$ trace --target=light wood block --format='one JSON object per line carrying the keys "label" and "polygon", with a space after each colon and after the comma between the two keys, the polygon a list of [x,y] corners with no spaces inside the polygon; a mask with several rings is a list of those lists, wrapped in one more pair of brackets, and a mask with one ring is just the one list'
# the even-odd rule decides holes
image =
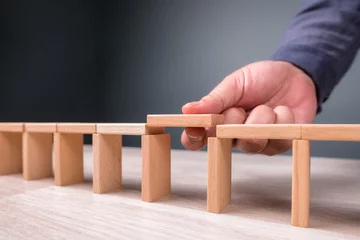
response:
{"label": "light wood block", "polygon": [[5,175],[21,173],[22,171],[22,133],[10,132],[0,132],[0,175]]}
{"label": "light wood block", "polygon": [[54,141],[55,175],[54,173],[55,184],[59,186],[63,186],[75,184],[83,182],[84,177],[83,162],[83,134],[67,133],[54,133]]}
{"label": "light wood block", "polygon": [[96,124],[97,133],[102,134],[107,134],[128,135],[137,135],[156,134],[163,134],[165,131],[164,127],[149,127],[144,123],[102,123],[100,124]]}
{"label": "light wood block", "polygon": [[171,192],[171,138],[170,134],[162,134],[158,135],[142,135],[142,157],[143,161],[142,166],[142,200],[146,202],[152,202],[157,200],[170,194]]}
{"label": "light wood block", "polygon": [[52,165],[53,141],[53,135],[50,133],[36,133],[24,132],[23,137],[23,176],[25,180],[33,180],[51,177],[53,176]]}
{"label": "light wood block", "polygon": [[167,114],[163,115],[147,115],[147,125],[150,126],[173,127],[214,127],[219,124],[223,123],[224,116],[216,114]]}
{"label": "light wood block", "polygon": [[307,140],[293,140],[293,157],[292,180],[292,214],[291,221],[292,225],[302,227],[308,227],[309,222],[310,196],[310,142]]}
{"label": "light wood block", "polygon": [[303,124],[302,127],[302,139],[307,140],[313,140],[334,141],[360,141],[360,124]]}
{"label": "light wood block", "polygon": [[93,192],[98,194],[105,193],[112,191],[116,189],[121,189],[122,185],[122,135],[113,135],[93,134],[93,167]]}
{"label": "light wood block", "polygon": [[235,138],[244,139],[301,139],[301,124],[227,124],[225,125],[218,125],[216,131],[216,136],[219,138],[230,138],[237,139]]}
{"label": "light wood block", "polygon": [[207,202],[207,211],[214,213],[220,213],[227,205],[231,203],[231,182],[232,174],[231,176],[232,150],[232,143],[231,139],[221,139],[213,137],[209,137],[208,140],[208,179]]}
{"label": "light wood block", "polygon": [[88,134],[92,134],[96,133],[96,124],[94,123],[57,123],[57,132],[62,133],[75,133]]}
{"label": "light wood block", "polygon": [[0,123],[0,132],[23,132],[24,130],[24,123],[15,123],[7,122],[4,122]]}
{"label": "light wood block", "polygon": [[56,123],[25,123],[24,126],[24,130],[25,132],[42,133],[55,133],[56,131]]}

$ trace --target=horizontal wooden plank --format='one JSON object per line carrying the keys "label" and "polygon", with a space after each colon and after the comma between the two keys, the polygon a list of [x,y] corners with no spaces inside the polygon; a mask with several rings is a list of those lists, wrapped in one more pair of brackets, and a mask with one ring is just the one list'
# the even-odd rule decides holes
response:
{"label": "horizontal wooden plank", "polygon": [[147,125],[150,126],[173,127],[214,127],[219,124],[223,123],[224,116],[216,114],[159,114],[157,115],[151,114],[147,116]]}
{"label": "horizontal wooden plank", "polygon": [[96,124],[94,123],[57,123],[57,132],[62,133],[73,133],[88,134],[92,134],[96,133]]}
{"label": "horizontal wooden plank", "polygon": [[334,141],[360,141],[360,124],[303,124],[302,127],[302,139],[307,140],[313,140]]}
{"label": "horizontal wooden plank", "polygon": [[301,139],[301,124],[225,124],[223,125],[218,125],[217,127],[216,134],[218,138],[230,138],[237,139],[235,138],[244,139]]}
{"label": "horizontal wooden plank", "polygon": [[56,123],[25,123],[24,126],[24,131],[28,132],[45,133],[55,133],[56,131]]}
{"label": "horizontal wooden plank", "polygon": [[97,133],[100,134],[108,134],[129,135],[138,135],[155,134],[159,134],[164,133],[164,128],[162,127],[149,127],[144,123],[101,123],[96,125]]}
{"label": "horizontal wooden plank", "polygon": [[23,132],[24,130],[24,123],[8,122],[1,122],[0,125],[0,132]]}

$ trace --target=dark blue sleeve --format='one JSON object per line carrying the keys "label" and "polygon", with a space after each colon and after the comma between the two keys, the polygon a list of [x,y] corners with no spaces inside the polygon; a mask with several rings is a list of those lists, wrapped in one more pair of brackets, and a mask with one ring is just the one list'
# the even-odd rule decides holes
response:
{"label": "dark blue sleeve", "polygon": [[321,112],[322,105],[330,96],[336,86],[348,70],[354,59],[360,45],[360,0],[304,0],[302,9],[296,15],[291,22],[286,32],[283,40],[280,46],[270,59],[275,60],[287,61],[297,66],[307,73],[313,80],[317,89],[318,109],[318,113]]}

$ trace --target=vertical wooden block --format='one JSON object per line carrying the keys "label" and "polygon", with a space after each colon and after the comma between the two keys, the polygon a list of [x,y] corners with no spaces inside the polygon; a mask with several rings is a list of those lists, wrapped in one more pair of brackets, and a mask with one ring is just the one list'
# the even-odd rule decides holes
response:
{"label": "vertical wooden block", "polygon": [[24,132],[23,137],[23,175],[25,180],[34,180],[43,178],[52,177],[53,174],[52,169],[52,152],[53,140],[52,133],[36,133]]}
{"label": "vertical wooden block", "polygon": [[293,157],[292,180],[292,217],[291,219],[292,225],[300,227],[308,227],[309,220],[310,190],[310,144],[309,140],[293,140]]}
{"label": "vertical wooden block", "polygon": [[5,175],[21,173],[22,171],[22,133],[12,132],[0,132],[0,175]]}
{"label": "vertical wooden block", "polygon": [[54,133],[54,141],[55,175],[54,173],[55,184],[59,186],[63,186],[75,184],[80,183],[84,180],[83,159],[83,135],[75,133]]}
{"label": "vertical wooden block", "polygon": [[207,202],[207,208],[208,212],[216,213],[220,213],[227,205],[231,203],[231,179],[232,177],[231,173],[232,159],[232,139],[221,139],[213,137],[209,137],[208,140],[208,179]]}
{"label": "vertical wooden block", "polygon": [[93,164],[94,167],[93,172],[93,192],[99,194],[108,192],[112,191],[116,189],[121,189],[122,185],[122,135],[93,134],[93,151],[94,155]]}
{"label": "vertical wooden block", "polygon": [[170,194],[171,192],[171,138],[170,134],[161,134],[157,135],[142,135],[142,157],[143,161],[142,166],[142,200],[146,202],[152,202],[157,200]]}

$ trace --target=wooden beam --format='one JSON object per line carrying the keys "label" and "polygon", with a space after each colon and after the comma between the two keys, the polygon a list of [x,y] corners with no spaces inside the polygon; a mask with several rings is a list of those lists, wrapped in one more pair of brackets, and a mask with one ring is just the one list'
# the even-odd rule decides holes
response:
{"label": "wooden beam", "polygon": [[301,124],[227,124],[225,125],[218,125],[216,132],[216,137],[221,138],[226,138],[237,139],[235,138],[244,139],[301,139]]}
{"label": "wooden beam", "polygon": [[88,134],[92,134],[96,133],[96,124],[94,123],[57,123],[57,132],[60,133],[75,133]]}
{"label": "wooden beam", "polygon": [[312,140],[333,141],[360,141],[360,124],[302,124],[302,139],[307,140]]}
{"label": "wooden beam", "polygon": [[56,123],[25,123],[24,126],[24,130],[25,132],[40,133],[55,133],[56,131]]}
{"label": "wooden beam", "polygon": [[165,132],[165,131],[163,127],[150,127],[145,123],[99,123],[101,124],[96,124],[97,133],[100,134],[105,134],[126,135],[136,135],[155,134],[161,134]]}
{"label": "wooden beam", "polygon": [[24,130],[24,123],[19,123],[5,122],[1,122],[0,125],[0,132],[23,132]]}

